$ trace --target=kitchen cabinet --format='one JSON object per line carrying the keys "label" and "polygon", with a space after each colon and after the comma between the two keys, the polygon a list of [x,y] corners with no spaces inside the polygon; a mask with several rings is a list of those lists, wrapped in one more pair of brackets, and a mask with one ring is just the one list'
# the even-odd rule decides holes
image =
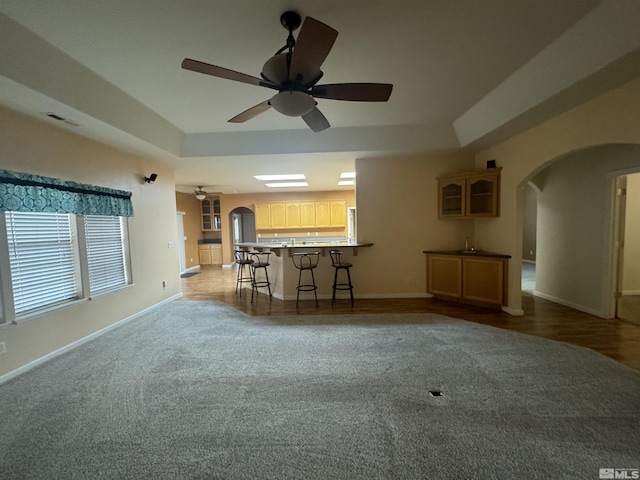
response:
{"label": "kitchen cabinet", "polygon": [[296,203],[287,203],[286,205],[285,220],[286,228],[301,228],[301,207],[299,202]]}
{"label": "kitchen cabinet", "polygon": [[307,201],[309,202],[300,202],[300,228],[312,228],[316,227],[316,217],[315,202]]}
{"label": "kitchen cabinet", "polygon": [[329,201],[324,201],[320,202],[316,202],[316,227],[322,228],[325,227],[331,227],[331,209]]}
{"label": "kitchen cabinet", "polygon": [[286,221],[286,204],[282,203],[270,203],[271,227],[273,229],[283,229],[287,228]]}
{"label": "kitchen cabinet", "polygon": [[200,265],[222,265],[222,244],[198,244],[199,262]]}
{"label": "kitchen cabinet", "polygon": [[440,253],[436,252],[426,252],[427,256],[427,291],[437,297],[452,299],[465,302],[498,305],[507,305],[507,295],[508,255],[473,253],[457,254],[453,252]]}
{"label": "kitchen cabinet", "polygon": [[266,203],[256,203],[254,207],[255,218],[256,230],[260,230],[271,229],[271,223],[270,204]]}
{"label": "kitchen cabinet", "polygon": [[330,221],[331,227],[346,227],[346,201],[330,201],[331,220]]}
{"label": "kitchen cabinet", "polygon": [[201,219],[202,231],[217,231],[221,229],[221,219],[220,200],[216,198],[206,198],[201,201]]}
{"label": "kitchen cabinet", "polygon": [[328,200],[324,201],[273,202],[269,203],[256,203],[254,207],[256,223],[256,230],[310,229],[315,228],[346,228],[347,200]]}
{"label": "kitchen cabinet", "polygon": [[500,168],[494,168],[480,171],[465,172],[438,177],[438,218],[443,219],[486,217],[499,217]]}

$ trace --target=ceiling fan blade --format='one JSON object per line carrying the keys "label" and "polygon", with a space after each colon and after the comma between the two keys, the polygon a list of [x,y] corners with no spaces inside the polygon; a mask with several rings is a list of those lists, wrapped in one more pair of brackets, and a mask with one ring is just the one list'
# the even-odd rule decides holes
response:
{"label": "ceiling fan blade", "polygon": [[355,101],[380,102],[384,102],[388,100],[391,94],[393,86],[392,84],[371,83],[342,83],[336,84],[317,85],[312,88],[309,93],[314,97],[338,100]]}
{"label": "ceiling fan blade", "polygon": [[213,65],[187,58],[185,58],[182,63],[182,68],[196,72],[205,74],[217,77],[259,86],[263,86],[277,89],[277,87],[262,79],[221,67]]}
{"label": "ceiling fan blade", "polygon": [[331,126],[326,118],[320,111],[316,106],[315,108],[308,113],[302,116],[303,119],[308,126],[315,132],[319,132],[326,129]]}
{"label": "ceiling fan blade", "polygon": [[321,75],[320,68],[326,58],[334,43],[338,34],[336,30],[321,22],[310,17],[306,17],[304,21],[294,47],[291,59],[289,78],[291,81],[298,79],[302,85],[311,85]]}
{"label": "ceiling fan blade", "polygon": [[268,100],[256,105],[246,110],[227,121],[233,123],[242,123],[255,117],[271,108]]}

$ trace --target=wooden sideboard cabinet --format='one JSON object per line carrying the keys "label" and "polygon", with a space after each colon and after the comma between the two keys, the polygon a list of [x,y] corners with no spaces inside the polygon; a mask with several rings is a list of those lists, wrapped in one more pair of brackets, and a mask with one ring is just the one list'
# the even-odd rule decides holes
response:
{"label": "wooden sideboard cabinet", "polygon": [[465,172],[438,177],[438,215],[439,219],[456,218],[495,217],[499,216],[500,168],[495,168],[479,171]]}
{"label": "wooden sideboard cabinet", "polygon": [[222,244],[198,244],[199,262],[200,265],[222,265]]}
{"label": "wooden sideboard cabinet", "polygon": [[509,256],[485,252],[473,253],[441,252],[425,252],[427,256],[427,292],[437,297],[446,298],[473,303],[489,304],[499,306],[507,304],[507,292],[508,264]]}

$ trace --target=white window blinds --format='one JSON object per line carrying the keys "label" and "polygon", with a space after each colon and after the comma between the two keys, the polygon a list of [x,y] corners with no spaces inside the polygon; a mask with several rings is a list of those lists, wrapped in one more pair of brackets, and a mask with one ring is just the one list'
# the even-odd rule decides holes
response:
{"label": "white window blinds", "polygon": [[78,298],[78,255],[71,215],[55,213],[5,212],[9,255],[15,314],[20,315],[47,306]]}
{"label": "white window blinds", "polygon": [[102,216],[84,216],[88,268],[89,272],[90,290],[92,295],[104,293],[128,284],[128,272],[126,266],[126,244],[122,217]]}

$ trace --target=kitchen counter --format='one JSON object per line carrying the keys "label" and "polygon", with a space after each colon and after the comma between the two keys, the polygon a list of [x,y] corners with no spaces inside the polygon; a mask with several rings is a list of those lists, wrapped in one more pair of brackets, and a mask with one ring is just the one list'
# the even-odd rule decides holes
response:
{"label": "kitchen counter", "polygon": [[316,250],[321,252],[323,257],[327,250],[353,248],[353,256],[356,256],[358,248],[373,246],[373,243],[333,242],[296,242],[294,245],[284,241],[282,242],[268,242],[257,243],[247,242],[234,244],[234,248],[247,249],[252,249],[260,251],[267,249],[273,251],[276,256],[280,256],[282,251],[286,251],[289,257],[295,250]]}
{"label": "kitchen counter", "polygon": [[[254,243],[246,242],[234,244],[234,248],[255,251],[267,251],[271,252],[267,269],[274,298],[285,300],[295,300],[297,296],[297,288],[300,271],[295,267],[290,257],[297,252],[320,252],[321,257],[317,267],[314,271],[318,298],[332,299],[332,287],[335,273],[331,263],[329,250],[338,249],[344,252],[346,262],[353,263],[356,272],[358,267],[356,257],[358,249],[371,247],[374,243],[324,242],[311,242],[303,244],[297,242],[293,245],[278,243]],[[300,299],[306,299],[313,298],[313,292],[300,292]],[[340,292],[340,298],[346,293]],[[244,288],[250,288],[247,284]]]}

